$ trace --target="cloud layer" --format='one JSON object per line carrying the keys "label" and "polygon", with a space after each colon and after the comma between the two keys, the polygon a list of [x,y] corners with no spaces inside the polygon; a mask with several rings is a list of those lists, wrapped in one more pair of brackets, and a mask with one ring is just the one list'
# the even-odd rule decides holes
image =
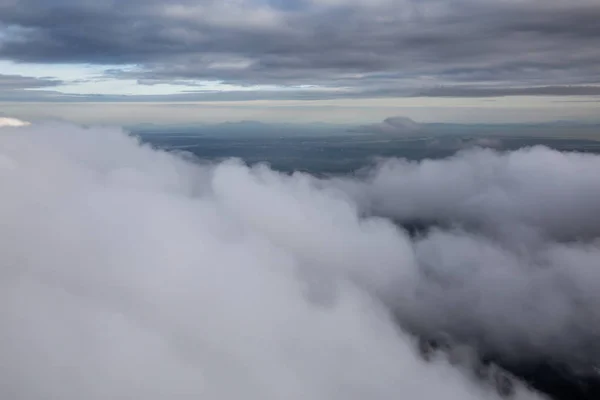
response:
{"label": "cloud layer", "polygon": [[[423,398],[467,399],[498,398],[491,387],[476,382],[442,360],[429,364],[420,359],[409,337],[398,329],[389,308],[393,299],[407,295],[418,276],[418,259],[409,238],[387,220],[359,218],[356,206],[344,193],[333,188],[318,189],[309,176],[286,177],[263,167],[249,168],[235,161],[203,166],[143,146],[120,132],[104,129],[85,129],[62,125],[33,126],[0,130],[0,182],[5,189],[0,213],[3,223],[0,235],[2,284],[0,310],[2,324],[0,389],[3,397],[80,399],[131,398],[163,399],[168,398],[332,399],[395,398],[402,394]],[[519,388],[518,399],[539,398],[534,394]]]}
{"label": "cloud layer", "polygon": [[[170,83],[192,85],[198,81],[219,81],[236,85],[317,86],[328,89],[311,95],[329,98],[339,96],[379,97],[416,95],[431,96],[579,95],[598,95],[598,50],[600,7],[595,0],[549,1],[402,0],[358,1],[305,0],[263,1],[253,0],[219,1],[140,1],[94,3],[69,0],[0,1],[0,59],[41,63],[84,63],[137,66],[108,72],[114,77],[138,79],[141,84]],[[296,98],[301,98],[304,91],[295,91]]]}
{"label": "cloud layer", "polygon": [[[600,166],[599,156],[560,153],[539,147],[505,154],[476,148],[445,160],[412,163],[391,159],[360,176],[321,180],[304,174],[284,175],[259,165],[250,168],[235,160],[209,165],[155,150],[116,130],[45,124],[0,130],[0,183],[4,189],[0,212],[0,241],[1,395],[8,398],[150,398],[351,399],[408,397],[456,399],[498,399],[492,387],[475,381],[463,368],[450,366],[446,361],[423,362],[408,331],[427,337],[445,337],[512,360],[551,358],[573,367],[593,365],[600,358],[597,337],[600,327],[598,198],[600,187],[594,173]],[[416,220],[435,223],[436,227],[412,238],[395,224]],[[532,399],[539,396],[518,386],[515,398]]]}
{"label": "cloud layer", "polygon": [[365,214],[382,216],[406,223],[416,221],[434,226],[429,232],[415,241],[416,260],[424,279],[415,293],[414,303],[399,302],[398,312],[420,331],[442,333],[477,343],[483,348],[517,359],[547,357],[592,365],[600,358],[600,349],[596,343],[600,321],[600,298],[595,287],[600,278],[595,261],[600,254],[598,240],[600,233],[599,207],[596,200],[600,195],[600,186],[593,172],[600,167],[600,159],[597,155],[557,152],[540,146],[502,154],[489,149],[476,149],[463,152],[449,159],[416,163],[394,160],[384,162],[361,182],[342,180],[341,185],[356,198]]}

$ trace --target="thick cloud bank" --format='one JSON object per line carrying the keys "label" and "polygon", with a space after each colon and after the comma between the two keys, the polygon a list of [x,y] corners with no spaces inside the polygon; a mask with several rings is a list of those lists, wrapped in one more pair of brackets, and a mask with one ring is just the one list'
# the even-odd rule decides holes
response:
{"label": "thick cloud bank", "polygon": [[[36,124],[0,130],[0,184],[2,188],[0,240],[0,396],[9,399],[399,399],[497,399],[496,390],[443,359],[427,363],[420,357],[412,337],[399,328],[433,335],[443,332],[461,340],[500,351],[523,350],[528,354],[574,355],[580,346],[587,346],[590,358],[598,354],[592,340],[600,327],[598,316],[598,206],[600,158],[535,149],[506,154],[476,149],[450,159],[411,164],[391,159],[362,178],[319,180],[307,175],[282,175],[262,166],[248,167],[235,160],[215,165],[195,163],[151,148],[116,130]],[[438,222],[440,227],[413,239],[391,221],[421,220]],[[518,385],[514,398],[533,399],[541,397]]]}
{"label": "thick cloud bank", "polygon": [[600,359],[599,335],[600,331],[600,191],[600,157],[592,154],[561,153],[540,146],[507,153],[484,149],[466,151],[448,159],[413,163],[397,160],[388,160],[366,174],[363,180],[343,181],[339,184],[352,194],[366,214],[382,215],[404,223],[417,222],[437,226],[415,240],[414,249],[420,277],[413,302],[397,303],[397,309],[402,319],[423,332],[445,333],[461,339],[473,341],[491,351],[501,352],[507,358],[557,358],[569,364],[597,364]]}

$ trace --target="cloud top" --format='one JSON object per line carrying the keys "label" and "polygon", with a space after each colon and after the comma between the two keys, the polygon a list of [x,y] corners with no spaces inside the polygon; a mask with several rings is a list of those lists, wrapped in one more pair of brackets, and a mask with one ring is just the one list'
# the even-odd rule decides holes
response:
{"label": "cloud top", "polygon": [[[431,399],[499,399],[493,386],[477,381],[463,369],[440,359],[427,364],[419,355],[410,332],[426,336],[447,335],[472,347],[519,359],[552,357],[570,365],[587,365],[597,359],[600,299],[598,288],[598,181],[592,173],[600,167],[598,156],[559,153],[541,147],[504,154],[487,149],[473,149],[444,160],[415,163],[389,159],[362,177],[321,179],[304,174],[280,174],[263,165],[247,166],[235,159],[217,164],[195,162],[156,150],[119,131],[106,128],[81,128],[63,124],[37,124],[25,127],[3,129],[0,135],[0,183],[4,189],[0,210],[0,260],[1,394],[11,398],[103,399],[107,398],[330,399],[396,398],[403,396]],[[434,222],[437,226],[413,238],[397,225],[415,219]],[[516,399],[537,399],[540,395],[517,385]]]}

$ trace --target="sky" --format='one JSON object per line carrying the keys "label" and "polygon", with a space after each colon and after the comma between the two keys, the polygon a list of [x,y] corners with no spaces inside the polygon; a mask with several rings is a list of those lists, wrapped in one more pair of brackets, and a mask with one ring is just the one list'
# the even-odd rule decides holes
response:
{"label": "sky", "polygon": [[99,2],[88,0],[0,0],[0,115],[30,120],[59,119],[83,123],[117,124],[219,122],[251,119],[272,122],[368,123],[399,115],[421,122],[520,122],[566,120],[598,120],[600,105],[600,23],[600,3],[596,0],[295,0],[136,0]]}

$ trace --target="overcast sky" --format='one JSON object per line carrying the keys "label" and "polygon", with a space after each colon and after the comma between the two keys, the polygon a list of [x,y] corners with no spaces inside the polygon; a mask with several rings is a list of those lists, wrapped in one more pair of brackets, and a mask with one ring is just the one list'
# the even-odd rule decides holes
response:
{"label": "overcast sky", "polygon": [[404,115],[419,121],[484,122],[511,122],[566,119],[599,119],[600,109],[600,0],[145,0],[0,0],[0,114],[30,119],[57,118],[89,123],[161,123],[233,120],[355,122],[377,121],[392,115]]}

